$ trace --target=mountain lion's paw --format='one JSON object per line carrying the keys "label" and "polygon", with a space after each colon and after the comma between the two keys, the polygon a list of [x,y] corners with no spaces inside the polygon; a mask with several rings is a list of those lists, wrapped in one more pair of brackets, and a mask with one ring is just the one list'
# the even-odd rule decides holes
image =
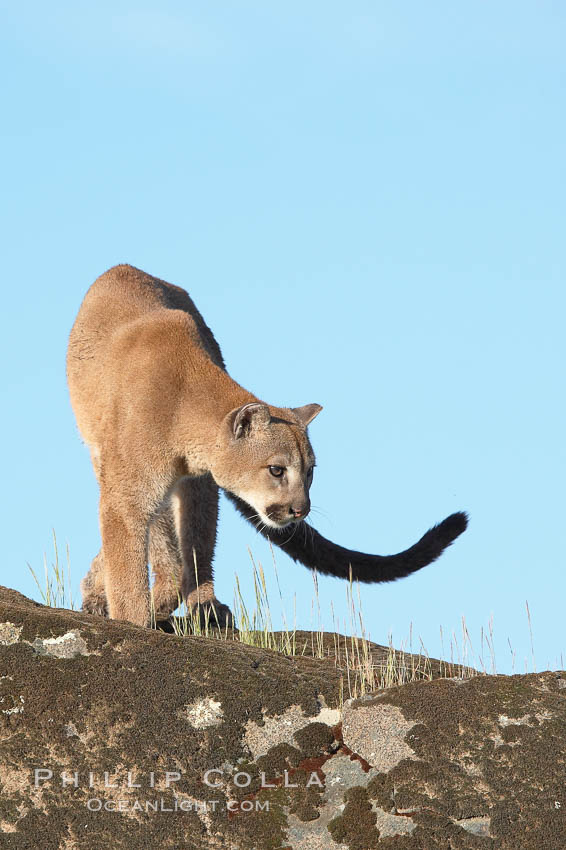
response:
{"label": "mountain lion's paw", "polygon": [[201,629],[205,629],[208,623],[208,627],[224,629],[235,629],[235,623],[233,615],[228,606],[220,602],[215,598],[193,608],[191,614],[195,617],[198,613]]}
{"label": "mountain lion's paw", "polygon": [[87,596],[83,596],[82,606],[81,610],[84,612],[98,615],[107,618],[108,614],[106,599],[96,596]]}
{"label": "mountain lion's paw", "polygon": [[80,586],[82,601],[82,611],[105,617],[108,617],[108,611],[107,602],[102,575],[102,559],[100,554],[93,561],[91,568],[85,577],[81,581]]}

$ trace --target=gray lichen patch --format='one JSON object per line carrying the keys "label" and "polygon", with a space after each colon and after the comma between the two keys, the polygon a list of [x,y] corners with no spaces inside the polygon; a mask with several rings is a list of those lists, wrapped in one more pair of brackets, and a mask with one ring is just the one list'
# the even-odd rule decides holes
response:
{"label": "gray lichen patch", "polygon": [[530,721],[530,715],[526,714],[521,717],[515,718],[511,718],[504,714],[500,714],[498,717],[498,724],[503,727],[511,725],[532,725]]}
{"label": "gray lichen patch", "polygon": [[314,720],[314,722],[323,723],[329,726],[333,726],[339,723],[341,719],[341,713],[339,709],[335,709],[328,707],[323,696],[319,695],[317,699],[317,704],[319,707],[319,711]]}
{"label": "gray lichen patch", "polygon": [[[19,698],[14,697],[12,698],[13,704],[11,707],[1,708],[0,710],[2,714],[6,715],[19,714],[24,711],[24,703],[25,701],[23,695],[19,695]],[[5,703],[7,697],[0,697],[0,704]]]}
{"label": "gray lichen patch", "polygon": [[207,697],[202,699],[196,700],[192,703],[186,706],[187,714],[187,719],[193,728],[200,729],[218,725],[223,721],[224,714],[220,702]]}
{"label": "gray lichen patch", "polygon": [[0,645],[7,646],[16,643],[19,639],[23,626],[17,626],[10,622],[0,623]]}
{"label": "gray lichen patch", "polygon": [[387,773],[404,759],[417,759],[416,755],[404,740],[409,731],[415,726],[415,721],[407,721],[401,711],[397,706],[376,700],[365,705],[354,701],[345,704],[343,711],[342,733],[344,742],[348,748],[359,755],[380,772]]}
{"label": "gray lichen patch", "polygon": [[373,803],[372,808],[376,815],[376,828],[378,829],[380,838],[391,837],[398,835],[409,834],[415,829],[417,825],[410,817],[396,815],[385,811]]}
{"label": "gray lichen patch", "polygon": [[490,817],[471,817],[455,821],[456,824],[468,832],[481,837],[491,837],[490,828],[491,821]]}
{"label": "gray lichen patch", "polygon": [[38,654],[49,655],[54,657],[68,659],[76,657],[78,655],[89,655],[86,643],[82,638],[78,630],[73,630],[54,638],[36,638],[31,645]]}
{"label": "gray lichen patch", "polygon": [[266,754],[272,747],[292,739],[293,735],[310,721],[305,718],[301,708],[297,705],[292,705],[279,715],[271,716],[264,716],[264,725],[260,726],[253,721],[248,721],[245,731],[244,740],[254,760]]}
{"label": "gray lichen patch", "polygon": [[323,697],[319,696],[317,703],[319,710],[316,716],[306,716],[299,705],[290,705],[282,714],[271,716],[263,714],[263,726],[249,720],[245,729],[244,741],[254,760],[268,753],[271,748],[279,744],[290,741],[296,733],[313,722],[322,722],[328,725],[333,725],[339,722],[340,714],[338,710],[328,708]]}
{"label": "gray lichen patch", "polygon": [[364,771],[360,760],[353,760],[347,756],[340,755],[332,758],[324,764],[323,769],[325,776],[325,791],[323,797],[324,802],[336,806],[343,805],[345,792],[352,787],[366,787],[371,779],[379,772],[375,770]]}
{"label": "gray lichen patch", "polygon": [[294,815],[290,814],[287,816],[288,824],[286,839],[288,846],[293,848],[293,850],[329,850],[329,846],[334,850],[348,850],[348,845],[341,843],[335,843],[329,833],[327,827],[330,817],[327,815],[315,821],[307,822],[303,822]]}
{"label": "gray lichen patch", "polygon": [[287,843],[295,850],[327,850],[331,847],[335,850],[346,850],[348,845],[334,842],[327,825],[345,808],[345,796],[349,789],[365,787],[377,772],[364,770],[359,760],[352,760],[347,755],[336,755],[325,762],[322,768],[325,778],[325,786],[321,801],[318,818],[304,822],[292,814],[288,814]]}

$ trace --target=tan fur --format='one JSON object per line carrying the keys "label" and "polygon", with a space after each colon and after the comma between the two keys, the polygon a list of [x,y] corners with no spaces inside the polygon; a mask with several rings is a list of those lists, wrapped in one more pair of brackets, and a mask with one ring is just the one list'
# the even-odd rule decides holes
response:
{"label": "tan fur", "polygon": [[[67,371],[71,400],[80,432],[88,445],[100,489],[100,522],[102,546],[81,586],[84,609],[143,625],[150,624],[149,561],[155,575],[154,598],[158,618],[167,617],[183,597],[191,607],[199,603],[212,603],[221,622],[225,622],[231,612],[214,597],[212,562],[216,536],[219,486],[251,507],[263,525],[277,530],[308,513],[313,452],[305,428],[321,408],[316,404],[294,409],[266,405],[227,375],[218,344],[186,292],[130,266],[120,264],[99,277],[86,294],[70,336],[67,360]],[[280,479],[273,476],[269,466],[286,468]]]}

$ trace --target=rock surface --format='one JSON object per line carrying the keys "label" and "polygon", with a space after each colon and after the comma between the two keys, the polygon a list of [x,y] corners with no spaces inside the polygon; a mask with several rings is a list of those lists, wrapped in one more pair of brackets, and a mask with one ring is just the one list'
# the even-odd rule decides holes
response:
{"label": "rock surface", "polygon": [[0,847],[12,850],[79,850],[167,848],[229,848],[233,850],[409,850],[485,848],[500,850],[562,850],[566,847],[566,677],[556,673],[420,681],[340,704],[340,675],[331,660],[287,656],[229,641],[192,637],[182,638],[76,612],[45,608],[10,590],[0,587]]}

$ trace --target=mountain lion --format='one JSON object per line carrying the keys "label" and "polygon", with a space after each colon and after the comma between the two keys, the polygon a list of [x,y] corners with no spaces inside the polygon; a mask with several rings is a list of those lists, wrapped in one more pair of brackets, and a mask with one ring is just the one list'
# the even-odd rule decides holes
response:
{"label": "mountain lion", "polygon": [[304,522],[310,510],[309,494],[315,460],[306,428],[322,408],[317,403],[289,409],[267,404],[237,384],[227,373],[218,344],[186,291],[127,265],[116,266],[99,277],[87,292],[69,337],[67,372],[72,405],[82,437],[88,445],[100,490],[101,550],[81,584],[83,609],[146,626],[150,625],[149,561],[155,577],[153,592],[156,619],[167,618],[183,598],[191,610],[209,608],[221,626],[231,620],[230,610],[214,596],[212,563],[217,529],[219,487],[224,490],[238,510],[269,540],[296,561],[325,574],[368,582],[385,582],[404,577],[434,561],[467,527],[466,513],[455,513],[427,532],[414,546],[399,554],[385,557],[360,553],[333,544]]}

